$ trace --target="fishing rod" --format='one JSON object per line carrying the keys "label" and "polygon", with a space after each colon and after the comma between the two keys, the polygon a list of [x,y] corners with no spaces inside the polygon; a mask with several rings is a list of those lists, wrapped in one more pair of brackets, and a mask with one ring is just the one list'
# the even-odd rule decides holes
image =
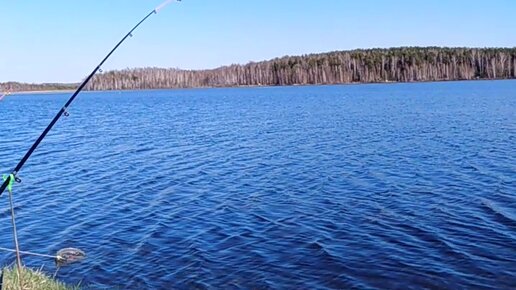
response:
{"label": "fishing rod", "polygon": [[[81,84],[57,114],[20,161],[10,175],[6,175],[3,183],[0,188],[0,196],[2,195],[6,188],[10,187],[14,181],[21,182],[17,175],[26,162],[36,149],[38,146],[62,115],[68,116],[70,114],[66,111],[70,105],[86,85],[101,68],[101,67],[107,60],[128,37],[132,37],[132,33],[145,21],[152,15],[157,13],[167,5],[174,1],[174,0],[167,0],[161,4],[149,13],[128,32],[115,46],[95,68]],[[182,0],[175,0],[179,2]]]}
{"label": "fishing rod", "polygon": [[1,101],[6,97],[9,95],[10,95],[10,91],[5,92],[3,95],[0,96],[0,101]]}

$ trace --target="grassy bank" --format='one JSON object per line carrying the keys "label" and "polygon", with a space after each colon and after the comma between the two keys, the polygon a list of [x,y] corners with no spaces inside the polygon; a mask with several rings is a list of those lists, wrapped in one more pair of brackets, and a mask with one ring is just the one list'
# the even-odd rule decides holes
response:
{"label": "grassy bank", "polygon": [[[41,271],[24,268],[22,270],[22,289],[27,290],[58,290],[81,289],[77,286],[69,286],[57,281],[41,272]],[[2,290],[16,290],[20,289],[20,286],[17,272],[16,267],[12,268],[4,268],[3,273]]]}

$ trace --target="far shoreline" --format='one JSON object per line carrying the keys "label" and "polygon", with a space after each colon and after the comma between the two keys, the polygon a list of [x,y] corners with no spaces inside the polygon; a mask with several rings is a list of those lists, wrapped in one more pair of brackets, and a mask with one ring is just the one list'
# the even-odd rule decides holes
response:
{"label": "far shoreline", "polygon": [[[84,90],[80,93],[112,92],[146,91],[178,90],[215,89],[247,88],[263,88],[296,87],[325,86],[370,85],[393,84],[407,84],[430,83],[459,82],[489,81],[507,81],[516,80],[516,78],[498,78],[492,79],[446,80],[420,81],[402,82],[391,81],[379,82],[358,82],[346,83],[324,84],[302,84],[280,85],[253,85],[231,86],[208,86],[204,87],[164,88],[134,89],[106,90]],[[11,92],[9,96],[22,95],[34,95],[55,94],[74,93],[76,90],[36,90],[34,91],[23,91]]]}
{"label": "far shoreline", "polygon": [[19,95],[40,94],[46,94],[65,93],[72,93],[75,91],[73,90],[36,90],[34,91],[18,91],[10,92],[10,96]]}

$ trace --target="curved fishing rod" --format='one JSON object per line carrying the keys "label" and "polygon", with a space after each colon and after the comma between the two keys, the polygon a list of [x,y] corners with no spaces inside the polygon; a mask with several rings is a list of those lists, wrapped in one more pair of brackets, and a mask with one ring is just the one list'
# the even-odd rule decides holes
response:
{"label": "curved fishing rod", "polygon": [[[132,32],[153,14],[157,14],[163,8],[174,0],[167,0],[153,10],[148,14],[126,34],[106,56],[96,67],[81,84],[53,119],[36,141],[17,165],[10,175],[6,176],[4,181],[0,188],[0,197],[7,187],[15,181],[20,182],[22,181],[16,176],[20,170],[38,146],[62,115],[68,116],[67,109],[77,96],[91,79],[101,68],[101,67],[107,60],[128,37],[132,36]],[[180,1],[182,0],[175,0]]]}
{"label": "curved fishing rod", "polygon": [[1,101],[6,97],[9,95],[10,95],[10,91],[5,92],[4,94],[0,95],[0,101]]}

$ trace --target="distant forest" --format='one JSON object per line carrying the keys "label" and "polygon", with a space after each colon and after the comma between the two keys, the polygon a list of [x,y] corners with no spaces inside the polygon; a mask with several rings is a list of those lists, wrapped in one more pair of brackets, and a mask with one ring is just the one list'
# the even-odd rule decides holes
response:
{"label": "distant forest", "polygon": [[0,95],[6,92],[34,91],[44,91],[67,90],[72,90],[76,88],[78,84],[61,84],[57,83],[37,84],[33,84],[14,82],[6,82],[4,83],[0,83]]}
{"label": "distant forest", "polygon": [[158,89],[165,88],[214,87],[249,86],[265,86],[329,84],[364,83],[436,81],[486,79],[507,79],[516,77],[516,48],[451,48],[429,47],[403,47],[384,49],[363,49],[296,56],[288,56],[260,62],[253,62],[243,65],[233,65],[207,70],[191,70],[156,68],[138,68],[104,72],[96,75],[86,88],[90,90]]}

